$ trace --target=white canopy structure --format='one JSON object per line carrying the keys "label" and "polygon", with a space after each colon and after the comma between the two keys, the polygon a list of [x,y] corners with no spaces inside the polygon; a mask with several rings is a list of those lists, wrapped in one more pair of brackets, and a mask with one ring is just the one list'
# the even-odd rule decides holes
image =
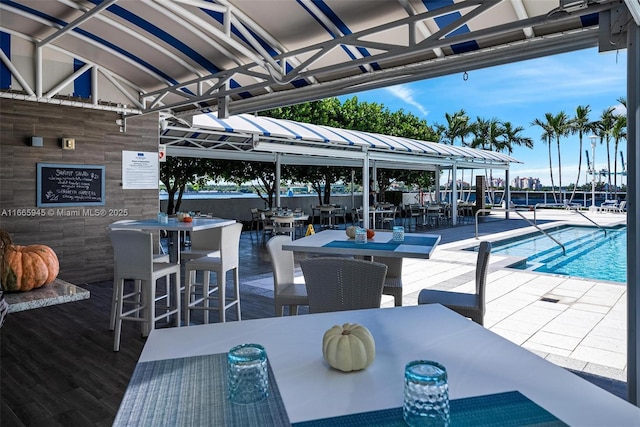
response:
{"label": "white canopy structure", "polygon": [[[278,164],[275,180],[279,181],[279,164],[344,166],[363,169],[363,186],[368,194],[369,168],[403,169],[435,171],[438,178],[441,170],[452,169],[452,182],[457,182],[457,169],[494,169],[505,170],[508,183],[508,170],[510,163],[521,163],[512,157],[502,153],[354,130],[349,130],[267,117],[244,114],[221,118],[212,113],[193,116],[191,126],[170,126],[165,123],[162,127],[161,142],[167,145],[167,154],[174,156],[272,162]],[[452,186],[453,219],[456,223],[456,186]],[[276,194],[276,203],[279,204],[279,194]],[[365,208],[369,201],[364,200]]]}

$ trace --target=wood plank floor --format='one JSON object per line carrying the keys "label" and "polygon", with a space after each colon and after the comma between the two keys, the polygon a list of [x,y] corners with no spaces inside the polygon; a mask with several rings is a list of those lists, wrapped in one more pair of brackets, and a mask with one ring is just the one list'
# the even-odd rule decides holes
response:
{"label": "wood plank floor", "polygon": [[[114,418],[144,343],[137,326],[128,321],[123,324],[121,352],[112,352],[113,334],[108,328],[112,285],[109,281],[79,285],[90,290],[91,299],[11,314],[0,331],[0,375],[1,381],[0,426],[29,426],[110,426]],[[271,266],[264,245],[244,232],[241,241],[241,279],[271,273]],[[241,287],[242,315],[244,319],[273,317],[273,299],[269,296],[250,291],[249,287]],[[577,373],[598,385],[620,396],[626,395],[626,384],[609,379]]]}

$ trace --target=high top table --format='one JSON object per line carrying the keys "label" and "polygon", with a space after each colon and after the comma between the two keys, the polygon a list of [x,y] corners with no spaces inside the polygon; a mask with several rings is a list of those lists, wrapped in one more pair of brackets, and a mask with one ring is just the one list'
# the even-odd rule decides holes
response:
{"label": "high top table", "polygon": [[157,219],[133,221],[129,222],[117,222],[110,225],[110,229],[134,229],[151,231],[160,230],[165,230],[169,232],[169,236],[171,243],[169,247],[170,262],[174,263],[180,263],[180,234],[187,231],[191,232],[213,228],[222,227],[236,223],[235,219],[209,218],[193,218],[191,222],[183,222],[179,221],[175,218],[169,218],[168,223],[160,223]]}
{"label": "high top table", "polygon": [[[279,317],[156,330],[152,331],[145,345],[117,415],[114,426],[149,425],[149,417],[166,423],[169,415],[210,417],[215,406],[225,404],[224,390],[215,398],[209,394],[204,395],[215,375],[226,376],[226,362],[223,356],[218,359],[217,369],[200,372],[196,368],[204,356],[225,353],[233,346],[243,343],[258,343],[265,347],[273,375],[272,394],[277,395],[291,423],[402,407],[403,400],[403,368],[408,361],[423,359],[437,361],[447,368],[450,398],[453,404],[457,399],[484,396],[490,400],[498,393],[517,391],[563,422],[573,426],[639,426],[640,409],[570,372],[553,364],[440,305],[411,306]],[[376,357],[372,365],[361,371],[345,373],[330,368],[322,358],[322,336],[330,327],[346,322],[361,324],[369,329],[375,339]],[[236,411],[251,413],[253,405],[242,405],[231,408]]]}
{"label": "high top table", "polygon": [[308,253],[319,253],[331,255],[375,256],[393,258],[416,258],[429,259],[441,240],[441,236],[433,234],[405,233],[405,238],[403,242],[392,242],[393,233],[388,231],[377,231],[373,239],[369,239],[366,244],[357,244],[354,239],[348,237],[344,230],[325,230],[315,234],[284,244],[282,248],[289,251]]}

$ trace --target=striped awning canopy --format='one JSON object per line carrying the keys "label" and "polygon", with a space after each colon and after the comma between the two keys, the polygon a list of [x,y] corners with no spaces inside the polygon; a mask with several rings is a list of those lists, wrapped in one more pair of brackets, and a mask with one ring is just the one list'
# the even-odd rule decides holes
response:
{"label": "striped awning canopy", "polygon": [[275,161],[274,153],[278,153],[281,163],[296,164],[328,164],[346,166],[361,166],[365,155],[381,167],[423,169],[447,168],[455,166],[461,168],[508,168],[509,164],[520,161],[502,153],[354,130],[350,130],[274,118],[242,114],[220,119],[214,112],[193,116],[191,126],[179,126],[164,124],[160,141],[167,146],[168,155],[264,161]]}
{"label": "striped awning canopy", "polygon": [[[222,117],[345,94],[568,51],[597,46],[599,39],[624,41],[624,37],[607,37],[626,16],[625,2],[615,0],[200,0],[0,0],[0,96],[51,103],[55,102],[134,114],[160,112],[182,117],[215,110]],[[598,32],[603,21],[607,28]]]}

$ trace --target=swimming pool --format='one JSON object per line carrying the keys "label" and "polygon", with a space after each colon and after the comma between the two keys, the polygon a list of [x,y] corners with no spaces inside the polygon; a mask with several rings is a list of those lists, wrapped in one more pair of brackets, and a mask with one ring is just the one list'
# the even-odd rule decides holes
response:
{"label": "swimming pool", "polygon": [[571,276],[626,283],[627,258],[626,253],[626,227],[607,228],[606,236],[602,230],[595,227],[577,226],[560,226],[546,231],[565,246],[566,254],[562,254],[562,248],[546,236],[540,233],[529,234],[518,238],[493,243],[492,253],[503,255],[526,257],[526,265],[522,264],[513,267],[523,269]]}

